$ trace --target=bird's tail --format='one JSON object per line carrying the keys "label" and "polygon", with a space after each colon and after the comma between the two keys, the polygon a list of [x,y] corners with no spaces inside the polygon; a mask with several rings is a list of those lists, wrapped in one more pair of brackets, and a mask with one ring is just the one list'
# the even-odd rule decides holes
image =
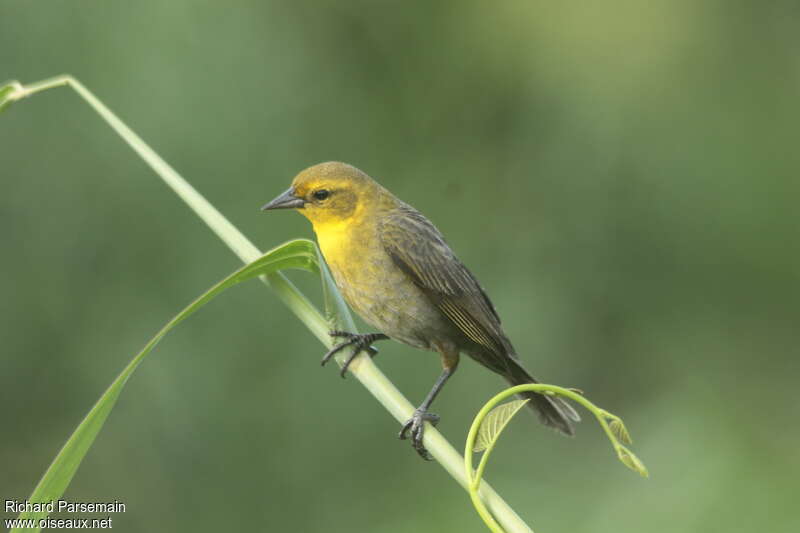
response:
{"label": "bird's tail", "polygon": [[[573,407],[562,399],[554,396],[548,396],[533,392],[524,392],[519,394],[521,398],[531,400],[527,403],[537,414],[542,423],[568,436],[574,435],[574,429],[572,423],[580,421],[580,417]],[[512,359],[509,363],[509,372],[504,376],[513,386],[532,383],[539,383],[521,365]]]}

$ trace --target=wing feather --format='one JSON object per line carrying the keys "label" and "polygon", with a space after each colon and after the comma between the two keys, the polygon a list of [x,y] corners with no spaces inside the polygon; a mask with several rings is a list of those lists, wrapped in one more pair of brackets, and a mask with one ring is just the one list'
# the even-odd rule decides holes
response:
{"label": "wing feather", "polygon": [[395,262],[465,336],[498,357],[493,361],[486,361],[491,366],[495,366],[506,355],[516,358],[509,341],[502,330],[499,317],[493,305],[476,279],[454,254],[436,227],[420,213],[409,206],[403,205],[381,221],[379,234],[385,250]]}

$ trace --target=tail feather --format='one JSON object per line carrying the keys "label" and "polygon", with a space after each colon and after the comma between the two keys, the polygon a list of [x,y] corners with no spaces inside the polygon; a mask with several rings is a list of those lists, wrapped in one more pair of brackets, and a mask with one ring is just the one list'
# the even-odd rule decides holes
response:
{"label": "tail feather", "polygon": [[[574,436],[574,430],[572,422],[580,422],[580,417],[573,407],[562,399],[554,396],[548,396],[533,392],[525,392],[518,394],[521,398],[531,400],[527,403],[537,414],[541,422],[545,425],[551,427],[564,434],[570,436]],[[539,382],[520,365],[512,360],[508,373],[504,376],[512,386]]]}

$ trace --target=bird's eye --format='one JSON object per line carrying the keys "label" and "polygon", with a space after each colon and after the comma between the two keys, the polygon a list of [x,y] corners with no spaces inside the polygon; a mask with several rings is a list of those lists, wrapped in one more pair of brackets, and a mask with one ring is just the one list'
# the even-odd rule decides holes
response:
{"label": "bird's eye", "polygon": [[330,192],[329,191],[324,189],[319,189],[321,190],[318,190],[313,193],[313,197],[315,200],[322,201],[326,199],[330,196]]}

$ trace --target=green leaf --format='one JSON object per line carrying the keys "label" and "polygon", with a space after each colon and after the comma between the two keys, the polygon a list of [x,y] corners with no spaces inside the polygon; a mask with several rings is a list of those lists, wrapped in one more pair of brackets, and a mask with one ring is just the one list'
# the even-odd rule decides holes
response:
{"label": "green leaf", "polygon": [[[106,420],[125,384],[141,362],[170,330],[226,289],[257,276],[270,274],[281,270],[293,268],[320,273],[316,245],[311,241],[304,239],[297,239],[276,247],[232,274],[218,283],[194,301],[165,325],[130,362],[104,393],[69,438],[50,466],[29,498],[32,503],[50,502],[61,497]],[[47,512],[24,512],[19,515],[20,519],[31,519],[38,520],[47,516]],[[13,532],[22,532],[17,528]],[[38,527],[32,531],[39,531]]]}
{"label": "green leaf", "polygon": [[487,414],[479,429],[473,449],[474,452],[480,452],[493,447],[500,434],[511,419],[522,406],[530,400],[526,399],[519,399],[507,402],[496,407]]}
{"label": "green leaf", "polygon": [[638,473],[643,477],[648,478],[649,476],[649,472],[641,460],[632,452],[623,446],[618,446],[617,451],[618,457],[622,463],[632,470]]}
{"label": "green leaf", "polygon": [[622,443],[627,444],[632,444],[632,440],[629,433],[621,419],[617,418],[613,418],[610,423],[609,427],[612,432]]}
{"label": "green leaf", "polygon": [[17,99],[11,96],[21,89],[21,84],[16,81],[9,81],[0,85],[0,112],[1,112],[14,101]]}

